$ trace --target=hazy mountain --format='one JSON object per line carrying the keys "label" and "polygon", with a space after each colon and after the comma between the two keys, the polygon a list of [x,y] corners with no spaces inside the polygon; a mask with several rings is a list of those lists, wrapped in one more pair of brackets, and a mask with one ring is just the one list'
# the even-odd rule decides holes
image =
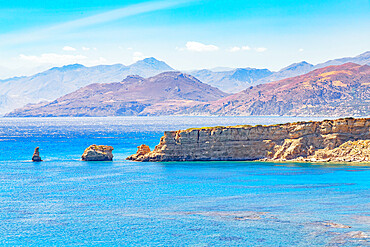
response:
{"label": "hazy mountain", "polygon": [[313,70],[314,67],[315,66],[304,61],[303,61],[299,63],[295,63],[284,68],[276,72],[273,72],[272,74],[257,81],[257,85],[258,84],[266,83],[279,80],[300,75],[307,73]]}
{"label": "hazy mountain", "polygon": [[241,92],[212,103],[207,109],[213,114],[240,115],[336,115],[347,115],[366,116],[370,115],[370,66],[351,63],[346,64],[321,68],[300,76],[251,87]]}
{"label": "hazy mountain", "polygon": [[78,64],[69,65],[61,67],[56,67],[32,76],[21,77],[17,77],[4,80],[0,80],[0,115],[12,110],[23,106],[29,103],[36,103],[42,101],[49,101],[74,91],[84,86],[94,83],[120,81],[127,76],[133,74],[148,77],[167,71],[172,71],[173,69],[165,63],[154,58],[147,58],[128,66],[120,64],[110,65],[101,65],[92,67],[88,67]]}
{"label": "hazy mountain", "polygon": [[226,92],[233,93],[238,92],[252,85],[256,85],[256,82],[260,79],[268,76],[272,74],[272,72],[266,69],[242,68],[227,70],[223,71],[215,70],[217,71],[207,70],[208,69],[193,71],[189,73],[194,76],[203,82],[218,88]]}
{"label": "hazy mountain", "polygon": [[[129,66],[125,66],[121,64],[111,65],[103,65],[91,67],[87,67],[77,64],[54,68],[32,76],[20,77],[12,78],[4,80],[0,80],[0,115],[30,103],[50,101],[92,83],[102,83],[120,81],[128,75],[137,75],[145,77],[153,76],[166,71],[172,71],[173,69],[165,63],[152,58],[148,58],[137,62]],[[208,70],[200,70],[188,72],[200,80],[206,83],[219,88],[226,92],[238,92],[255,85],[297,76],[307,73],[313,70],[329,64],[342,64],[348,62],[353,62],[361,64],[370,64],[370,52],[366,52],[358,56],[336,59],[314,66],[306,62],[295,63],[276,72],[272,72],[266,69],[257,69],[247,68],[233,69],[220,67]]]}
{"label": "hazy mountain", "polygon": [[316,68],[314,69],[321,68],[332,65],[339,65],[351,62],[352,63],[354,63],[362,65],[370,65],[370,51],[365,52],[355,57],[348,57],[331,60],[328,61],[324,63],[318,64],[314,67]]}
{"label": "hazy mountain", "polygon": [[271,75],[258,80],[256,84],[268,83],[269,82],[276,81],[305,74],[316,69],[326,67],[332,65],[339,65],[351,62],[356,64],[365,65],[365,64],[370,65],[370,51],[368,51],[359,55],[355,57],[349,57],[336,59],[327,61],[327,62],[315,65],[310,64],[304,61],[298,63],[294,63],[276,72]]}
{"label": "hazy mountain", "polygon": [[121,82],[99,84],[97,83],[89,85],[69,94],[59,98],[53,102],[35,105],[29,105],[25,107],[14,111],[6,116],[18,116],[22,117],[37,116],[109,116],[132,115],[155,115],[159,114],[164,115],[177,113],[181,109],[195,105],[197,105],[201,102],[215,101],[228,95],[214,87],[208,85],[201,82],[194,77],[180,72],[166,72],[147,79],[139,76],[129,76]]}

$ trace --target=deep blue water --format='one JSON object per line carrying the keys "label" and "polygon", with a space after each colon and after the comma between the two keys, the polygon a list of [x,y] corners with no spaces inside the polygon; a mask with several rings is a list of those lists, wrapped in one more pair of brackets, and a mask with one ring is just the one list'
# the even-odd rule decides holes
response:
{"label": "deep blue water", "polygon": [[[53,246],[72,245],[93,246],[369,246],[370,224],[370,166],[248,162],[196,162],[140,163],[125,161],[125,157],[136,152],[136,146],[145,143],[152,148],[158,143],[163,131],[206,126],[246,124],[270,124],[310,119],[270,117],[121,117],[117,118],[52,118],[0,119],[0,245]],[[85,148],[91,144],[113,145],[114,149],[114,162],[84,162],[79,160]],[[46,161],[39,163],[33,163],[29,161],[36,146],[40,146],[40,155]],[[347,225],[352,228],[336,228],[325,226],[323,222],[330,222]]]}

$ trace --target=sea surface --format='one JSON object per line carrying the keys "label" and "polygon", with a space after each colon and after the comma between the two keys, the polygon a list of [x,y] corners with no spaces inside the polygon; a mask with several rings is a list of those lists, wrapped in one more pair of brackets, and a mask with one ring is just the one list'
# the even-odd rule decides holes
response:
{"label": "sea surface", "polygon": [[[207,126],[249,124],[270,124],[321,119],[317,118],[252,117],[116,117],[109,118],[0,118],[0,246],[253,246],[370,246],[370,166],[347,164],[322,164],[239,162],[191,162],[141,163],[125,161],[126,157],[136,152],[136,147],[142,143],[154,148],[164,131]],[[114,162],[82,162],[80,158],[85,148],[92,144],[113,145]],[[29,162],[37,145],[44,162],[38,163]]]}

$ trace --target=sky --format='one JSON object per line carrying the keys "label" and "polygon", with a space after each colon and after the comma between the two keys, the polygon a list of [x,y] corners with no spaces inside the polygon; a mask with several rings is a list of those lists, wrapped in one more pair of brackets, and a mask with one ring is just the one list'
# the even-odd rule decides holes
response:
{"label": "sky", "polygon": [[179,70],[187,70],[220,67],[251,67],[278,70],[292,63],[306,61],[315,64],[337,58],[358,55],[370,49],[370,0],[262,0],[257,1],[245,0],[159,0],[154,1],[114,0],[55,0],[51,1],[41,0],[0,0],[0,78],[33,74],[52,67],[78,63],[88,66],[119,63],[127,65],[146,57],[153,57],[164,61],[172,67]]}

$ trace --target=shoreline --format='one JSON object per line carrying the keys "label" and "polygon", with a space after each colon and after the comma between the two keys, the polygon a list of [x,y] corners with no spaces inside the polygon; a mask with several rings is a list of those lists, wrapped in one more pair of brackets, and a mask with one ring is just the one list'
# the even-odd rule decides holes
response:
{"label": "shoreline", "polygon": [[137,153],[126,158],[129,160],[146,162],[151,161],[159,162],[168,161],[227,161],[248,160],[308,162],[370,162],[370,118],[340,118],[335,120],[326,120],[267,125],[244,125],[191,128],[175,131],[165,131],[158,144],[152,152],[147,145],[139,145]]}

